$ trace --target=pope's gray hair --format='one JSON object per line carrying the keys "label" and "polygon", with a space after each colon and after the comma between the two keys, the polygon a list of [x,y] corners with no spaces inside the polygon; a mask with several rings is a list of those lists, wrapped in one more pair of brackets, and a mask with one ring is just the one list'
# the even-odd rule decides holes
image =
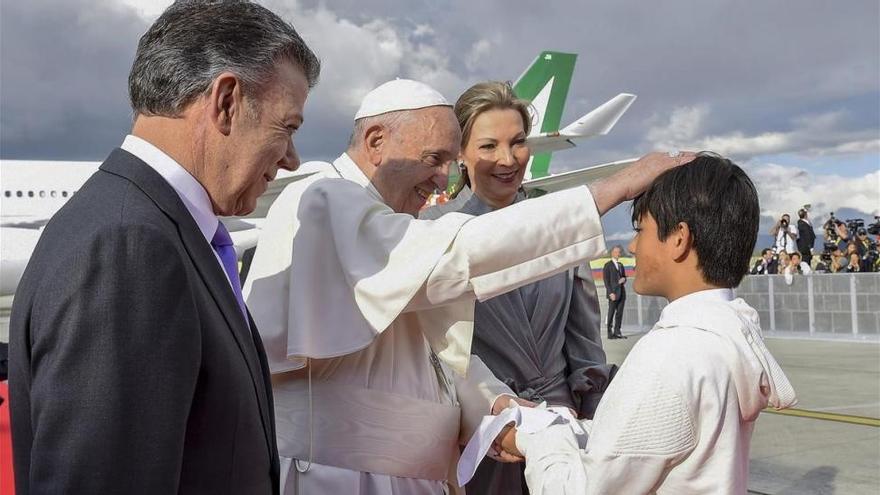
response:
{"label": "pope's gray hair", "polygon": [[374,126],[381,126],[389,132],[393,139],[399,140],[403,135],[401,129],[413,122],[415,116],[415,112],[410,110],[401,110],[359,119],[355,121],[354,127],[349,142],[349,149],[354,150],[358,149],[362,146],[366,131]]}
{"label": "pope's gray hair", "polygon": [[129,78],[129,97],[135,116],[140,114],[173,117],[179,116],[185,108],[200,95],[209,90],[215,78],[224,72],[231,72],[241,79],[243,90],[249,96],[257,95],[276,75],[278,64],[288,60],[301,69],[310,87],[316,85],[320,71],[320,62],[292,26],[264,7],[245,0],[178,0],[167,9],[140,39]]}

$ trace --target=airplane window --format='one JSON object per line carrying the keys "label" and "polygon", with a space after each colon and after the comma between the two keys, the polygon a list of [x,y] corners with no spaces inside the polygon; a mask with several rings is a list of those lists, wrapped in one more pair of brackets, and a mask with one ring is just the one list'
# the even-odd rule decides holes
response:
{"label": "airplane window", "polygon": [[62,191],[62,197],[65,197],[65,199],[68,195],[67,191]]}
{"label": "airplane window", "polygon": [[45,196],[45,191],[42,191],[42,189],[39,193],[39,197],[42,198],[46,197]]}
{"label": "airplane window", "polygon": [[5,197],[11,197],[11,191],[8,191],[8,190],[4,192]]}
{"label": "airplane window", "polygon": [[16,193],[16,197],[22,197],[22,191],[17,191]]}
{"label": "airplane window", "polygon": [[57,197],[56,196],[56,192],[57,191],[53,190],[50,192],[50,196],[53,198]]}
{"label": "airplane window", "polygon": [[34,192],[32,191],[28,191],[28,197],[34,197]]}

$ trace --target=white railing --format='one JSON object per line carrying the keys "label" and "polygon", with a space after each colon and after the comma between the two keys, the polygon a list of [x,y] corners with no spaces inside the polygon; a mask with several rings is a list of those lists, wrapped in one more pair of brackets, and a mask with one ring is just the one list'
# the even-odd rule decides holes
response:
{"label": "white railing", "polygon": [[[781,336],[826,338],[830,337],[857,340],[880,341],[880,273],[853,273],[849,274],[813,274],[808,276],[796,275],[788,285],[782,275],[748,275],[736,290],[737,296],[742,298],[758,311],[764,332],[769,336]],[[631,283],[624,314],[624,328],[630,331],[646,331],[656,322],[666,302],[660,298],[635,295]],[[603,326],[605,322],[607,304],[603,301]],[[604,291],[600,290],[600,299],[604,299]]]}

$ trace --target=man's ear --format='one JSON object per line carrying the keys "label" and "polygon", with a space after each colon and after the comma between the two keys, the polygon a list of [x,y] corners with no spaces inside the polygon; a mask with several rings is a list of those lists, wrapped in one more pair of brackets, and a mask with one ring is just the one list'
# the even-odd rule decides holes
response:
{"label": "man's ear", "polygon": [[389,137],[386,129],[380,125],[373,125],[366,129],[364,136],[364,147],[368,160],[373,166],[378,167],[382,161],[383,149]]}
{"label": "man's ear", "polygon": [[213,81],[208,98],[208,114],[210,121],[219,132],[227,136],[232,132],[232,118],[243,111],[244,103],[241,82],[235,74],[228,72],[224,72]]}
{"label": "man's ear", "polygon": [[668,237],[666,241],[669,245],[671,249],[671,255],[675,261],[682,261],[689,253],[693,245],[693,235],[687,223],[683,222],[679,222],[673,231]]}

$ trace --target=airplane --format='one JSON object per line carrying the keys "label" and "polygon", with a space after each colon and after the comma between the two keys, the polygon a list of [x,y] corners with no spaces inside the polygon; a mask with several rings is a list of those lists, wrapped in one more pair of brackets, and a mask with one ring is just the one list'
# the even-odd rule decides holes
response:
{"label": "airplane", "polygon": [[562,129],[559,128],[565,103],[576,61],[578,55],[568,53],[543,51],[512,86],[518,97],[530,101],[537,113],[533,117],[532,130],[527,140],[532,156],[524,181],[524,188],[530,181],[535,189],[539,187],[537,182],[531,182],[548,176],[552,152],[576,146],[572,140],[589,138],[607,134],[637,98],[634,94],[621,93]]}
{"label": "airplane", "polygon": [[[607,134],[635,99],[635,95],[623,93],[559,130],[562,114],[577,56],[561,52],[543,51],[514,83],[516,95],[532,102],[534,127],[527,140],[533,154],[523,186],[533,196],[576,186],[609,175],[634,160],[624,160],[555,175],[548,175],[551,152],[575,146],[574,140]],[[2,267],[0,271],[0,296],[13,295],[43,228],[49,220],[98,168],[101,162],[0,160],[2,175],[2,195],[0,199],[0,247]],[[257,244],[262,224],[270,206],[287,185],[316,173],[316,162],[305,162],[296,172],[279,170],[276,178],[260,198],[254,212],[248,216],[224,218],[223,222],[229,230],[239,257]]]}

